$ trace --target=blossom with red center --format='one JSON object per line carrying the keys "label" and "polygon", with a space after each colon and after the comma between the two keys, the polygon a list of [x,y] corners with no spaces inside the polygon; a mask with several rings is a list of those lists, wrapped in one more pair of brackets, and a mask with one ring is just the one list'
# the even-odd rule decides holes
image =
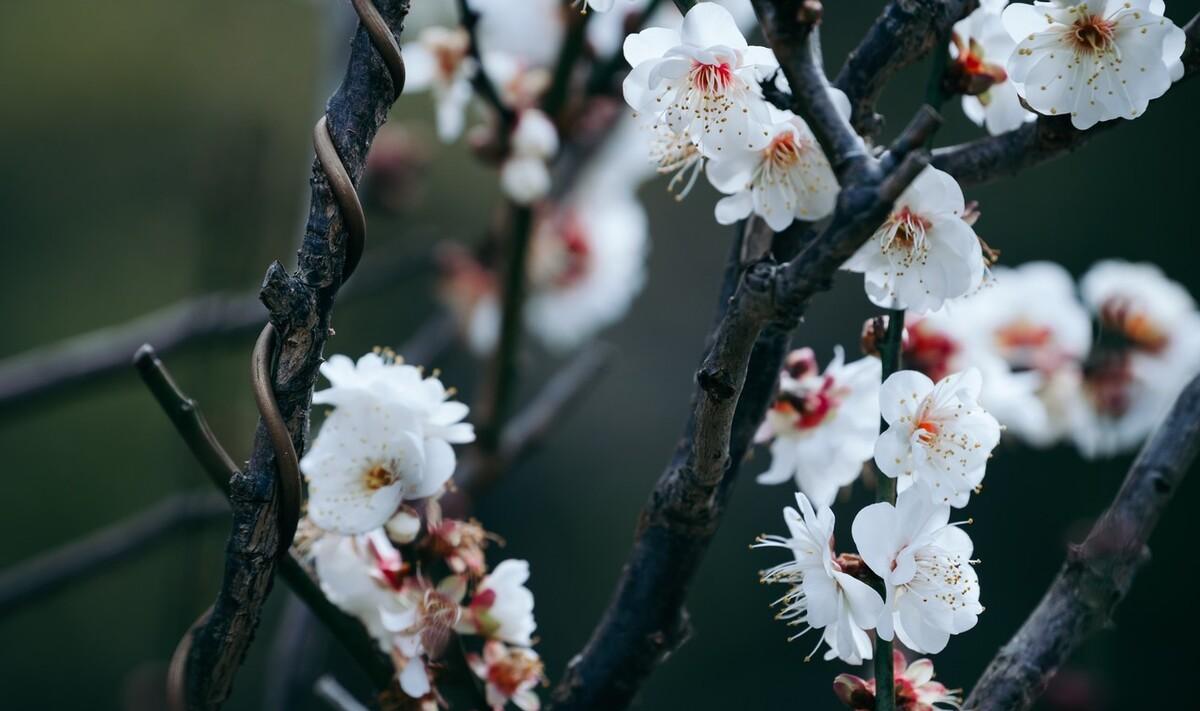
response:
{"label": "blossom with red center", "polygon": [[1180,59],[1186,42],[1184,32],[1164,16],[1165,6],[1163,0],[1055,0],[1029,5],[1014,3],[1003,9],[1003,23],[1017,45],[1007,64],[1008,74],[1029,106],[1043,115],[1070,115],[1073,126],[1082,130],[1109,119],[1140,117],[1150,101],[1162,95],[1184,72]]}
{"label": "blossom with red center", "polygon": [[965,202],[961,190],[953,176],[928,166],[899,197],[890,216],[868,241],[843,265],[843,269],[864,274],[865,289],[872,302],[882,307],[910,309],[920,314],[937,310],[950,299],[962,296],[977,288],[983,282],[985,267],[981,245],[971,226],[964,220]]}
{"label": "blossom with red center", "polygon": [[755,437],[758,443],[771,442],[771,461],[769,469],[757,477],[758,483],[777,484],[792,480],[818,507],[833,503],[839,487],[851,484],[860,474],[863,464],[871,457],[879,422],[878,397],[881,366],[877,358],[870,357],[848,364],[844,364],[844,351],[836,348],[834,358],[821,375],[812,349],[804,348],[790,353],[780,376],[780,391]]}
{"label": "blossom with red center", "polygon": [[457,627],[459,632],[474,634],[526,647],[532,644],[531,636],[536,627],[533,615],[534,597],[525,585],[529,575],[528,562],[521,560],[505,560],[495,567],[492,572],[481,580]]}
{"label": "blossom with red center", "polygon": [[[895,707],[896,711],[937,711],[941,709],[960,709],[962,702],[961,691],[947,689],[943,684],[934,680],[934,669],[932,661],[922,658],[908,664],[902,652],[895,650],[893,656]],[[876,707],[876,683],[874,679],[865,680],[851,674],[839,674],[834,681],[834,692],[842,703],[855,711],[873,711]]]}
{"label": "blossom with red center", "polygon": [[482,656],[468,653],[467,662],[473,673],[486,683],[486,699],[492,711],[502,711],[510,701],[522,711],[539,711],[540,702],[534,688],[545,681],[543,664],[535,651],[519,647],[510,647],[501,642],[493,640],[485,643]]}
{"label": "blossom with red center", "polygon": [[1034,120],[1036,115],[1022,106],[1014,83],[1010,81],[1004,68],[1016,45],[1004,27],[1001,14],[1008,0],[982,0],[978,8],[954,26],[950,51],[954,60],[948,70],[947,82],[956,94],[962,94],[961,104],[964,112],[975,124],[986,127],[989,133],[995,135],[1016,129],[1025,122]]}
{"label": "blossom with red center", "polygon": [[672,134],[691,136],[706,156],[715,156],[736,150],[758,150],[766,146],[770,138],[766,130],[770,120],[758,83],[779,66],[770,49],[748,45],[729,10],[711,2],[699,2],[687,12],[680,31],[655,26],[627,37],[623,48],[625,57],[632,69],[624,81],[623,90],[627,103],[656,126],[667,126]]}

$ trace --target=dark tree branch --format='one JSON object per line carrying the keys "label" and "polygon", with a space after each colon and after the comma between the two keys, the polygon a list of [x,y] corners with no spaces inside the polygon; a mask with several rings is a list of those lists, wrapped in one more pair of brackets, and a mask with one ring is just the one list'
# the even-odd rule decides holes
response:
{"label": "dark tree branch", "polygon": [[975,9],[978,0],[891,0],[856,48],[850,53],[836,78],[835,85],[848,96],[852,109],[851,123],[863,137],[875,138],[882,128],[883,119],[874,112],[881,91],[896,73],[923,58],[957,21]]}
{"label": "dark tree branch", "polygon": [[[148,346],[140,350],[137,362],[139,372],[189,448],[200,462],[210,481],[228,497],[232,495],[228,485],[241,475],[233,461],[221,444],[208,431],[198,405],[179,388],[163,364]],[[388,688],[394,676],[394,669],[389,658],[380,651],[378,645],[358,620],[344,613],[325,597],[314,572],[305,561],[303,555],[293,547],[279,560],[278,571],[294,592],[343,645],[368,674],[379,689]]]}
{"label": "dark tree branch", "polygon": [[[1058,116],[1043,116],[1014,130],[995,136],[988,136],[934,151],[933,165],[953,175],[964,186],[982,184],[998,178],[1012,176],[1025,169],[1073,152],[1083,146],[1094,137],[1129,122],[1122,118],[1101,123],[1086,131],[1073,128],[1068,115]],[[1183,56],[1185,72],[1184,78],[1195,76],[1200,67],[1200,14],[1196,14],[1186,25],[1187,46]]]}
{"label": "dark tree branch", "polygon": [[[129,354],[145,342],[154,342],[159,353],[166,354],[203,341],[245,336],[260,330],[268,315],[256,293],[213,293],[183,300],[127,322],[76,336],[13,356],[0,363],[0,415],[28,411],[27,406],[55,394],[78,391],[79,385],[91,385],[127,372]],[[428,256],[417,257],[393,248],[372,259],[342,293],[343,299],[375,293],[406,279],[417,277],[429,267]]]}
{"label": "dark tree branch", "polygon": [[1083,543],[1070,549],[1065,563],[1038,606],[1014,636],[989,664],[963,708],[975,711],[1009,711],[1029,709],[1056,671],[1086,639],[1110,623],[1113,611],[1127,593],[1140,566],[1150,558],[1147,544],[1160,516],[1200,452],[1200,378],[1196,379],[1184,390],[1167,417],[1143,447],[1109,508],[1102,514]]}
{"label": "dark tree branch", "polygon": [[[275,451],[260,417],[248,468],[232,476],[230,497],[234,515],[233,530],[226,549],[226,562],[222,585],[207,621],[193,636],[187,659],[187,700],[192,708],[218,708],[230,694],[235,676],[252,639],[273,580],[279,550]],[[314,160],[311,180],[312,198],[307,228],[298,256],[298,269],[290,276],[278,262],[269,268],[261,291],[279,343],[272,384],[279,411],[291,435],[297,453],[305,450],[311,394],[330,328],[333,303],[347,265],[358,255],[350,252],[345,218],[320,162]],[[393,72],[374,46],[366,25],[359,23],[343,83],[327,104],[326,119],[330,138],[350,181],[356,185],[362,174],[367,150],[402,87],[393,85]],[[399,34],[408,11],[408,0],[380,0],[376,5],[393,38]]]}
{"label": "dark tree branch", "polygon": [[68,585],[95,574],[106,571],[157,544],[165,541],[173,534],[191,531],[226,515],[230,507],[220,494],[175,494],[148,508],[53,550],[41,553],[0,573],[0,620],[29,604],[41,601]]}
{"label": "dark tree branch", "polygon": [[[740,231],[730,256],[717,320],[696,378],[691,414],[676,452],[653,490],[639,520],[634,545],[608,607],[583,651],[571,662],[554,695],[556,709],[620,709],[629,705],[652,670],[688,638],[688,623],[684,605],[690,583],[720,522],[723,508],[756,429],[771,399],[780,365],[788,347],[787,333],[797,324],[814,294],[831,286],[832,275],[883,221],[897,197],[928,161],[921,147],[941,120],[926,106],[883,158],[877,160],[856,149],[845,153],[838,206],[827,228],[816,237],[777,235],[764,255],[753,230]],[[772,41],[794,41],[799,32],[796,16],[778,8],[788,1],[777,3],[755,2]],[[824,89],[795,93],[809,116],[825,116],[827,137],[836,143],[850,128],[812,107],[830,103]],[[812,54],[796,51],[788,55],[789,80],[811,70]],[[786,258],[803,242],[797,257],[779,265],[773,257]],[[799,224],[791,231],[804,232]]]}
{"label": "dark tree branch", "polygon": [[774,50],[792,93],[792,110],[802,117],[812,130],[841,182],[845,183],[857,178],[856,172],[869,163],[865,145],[850,125],[838,112],[829,91],[830,86],[823,68],[818,30],[823,8],[817,0],[752,0],[767,41]]}

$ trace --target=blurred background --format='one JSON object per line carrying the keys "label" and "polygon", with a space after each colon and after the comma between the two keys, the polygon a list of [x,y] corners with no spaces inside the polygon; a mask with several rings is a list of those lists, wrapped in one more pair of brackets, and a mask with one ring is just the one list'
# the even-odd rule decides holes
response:
{"label": "blurred background", "polygon": [[[351,28],[338,8],[299,0],[145,2],[141,0],[0,2],[0,231],[5,249],[0,264],[0,358],[126,320],[189,296],[221,290],[252,291],[272,259],[291,265],[307,203],[311,127],[340,67]],[[626,319],[603,336],[618,350],[613,367],[538,453],[504,478],[477,510],[478,518],[508,541],[502,555],[530,560],[542,656],[553,681],[583,644],[606,603],[627,552],[638,512],[680,435],[731,232],[712,220],[713,191],[702,185],[681,204],[657,180],[641,191],[652,222],[649,282]],[[1002,183],[967,192],[984,210],[977,229],[1011,266],[1036,258],[1057,261],[1077,275],[1105,256],[1152,262],[1199,295],[1194,217],[1196,145],[1193,140],[1200,85],[1188,82],[1152,104],[1144,118],[1096,140],[1085,150]],[[219,583],[227,525],[221,518],[0,619],[0,692],[4,709],[155,709],[167,660],[186,626],[209,604]],[[147,507],[170,493],[210,486],[131,368],[127,373],[0,413],[1,569]],[[835,709],[831,680],[844,666],[803,660],[810,646],[791,643],[767,606],[777,592],[757,584],[757,571],[777,561],[771,552],[746,550],[757,533],[783,531],[780,509],[792,501],[791,486],[762,487],[752,481],[767,462],[761,450],[749,465],[689,598],[695,637],[653,675],[638,704],[645,709]],[[1006,442],[990,465],[985,493],[970,504],[986,614],[936,658],[938,677],[950,687],[969,686],[1038,600],[1072,541],[1079,541],[1116,489],[1132,457],[1087,464],[1068,446],[1040,453]],[[1191,480],[1180,490],[1151,541],[1154,553],[1108,631],[1088,642],[1048,692],[1041,709],[1179,708],[1179,684],[1191,670],[1183,641],[1196,634],[1193,511],[1200,503],[1200,484]],[[462,147],[437,144],[430,99],[403,97],[393,113],[431,157],[420,193],[401,213],[373,211],[367,255],[405,250],[420,258],[442,239],[475,242],[498,199],[494,176]],[[209,341],[166,358],[184,388],[201,402],[214,429],[237,459],[246,455],[256,415],[249,388],[249,336]],[[358,354],[376,345],[400,346],[437,307],[430,273],[337,305],[332,351]],[[842,273],[833,292],[819,297],[795,340],[827,359],[836,343],[855,351],[861,323],[872,313],[857,276]],[[262,709],[269,662],[288,592],[278,584],[228,709]],[[836,67],[878,11],[877,2],[830,7],[823,27],[827,63]],[[918,103],[925,71],[917,66],[889,88],[882,105],[894,132]],[[432,363],[469,395],[479,366],[460,348]],[[557,360],[534,351],[523,383],[526,396],[554,370]],[[940,143],[978,135],[953,104]],[[362,682],[331,644],[325,662],[352,688]],[[840,513],[839,539],[848,540],[850,513],[872,495],[859,486]],[[1171,1],[1167,13],[1181,25],[1200,4]]]}

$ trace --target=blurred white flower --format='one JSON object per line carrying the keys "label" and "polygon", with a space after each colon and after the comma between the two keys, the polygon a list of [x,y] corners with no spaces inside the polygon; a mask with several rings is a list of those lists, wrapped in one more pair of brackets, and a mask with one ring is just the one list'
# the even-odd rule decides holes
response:
{"label": "blurred white flower", "polygon": [[[770,142],[760,150],[730,149],[714,157],[708,162],[707,176],[714,187],[728,195],[717,203],[715,212],[719,224],[733,224],[753,213],[762,217],[773,231],[782,231],[795,220],[816,221],[824,218],[833,212],[839,189],[833,170],[807,124],[794,114],[767,106],[770,122],[766,130]],[[849,105],[843,93],[835,92],[843,101],[849,115]]]}
{"label": "blurred white flower", "polygon": [[530,649],[518,647],[510,647],[499,641],[490,640],[484,644],[482,656],[468,653],[467,661],[474,674],[484,681],[487,702],[492,711],[502,711],[510,700],[520,711],[539,711],[540,701],[534,689],[544,678],[543,665],[537,653]]}
{"label": "blurred white flower", "polygon": [[995,268],[987,287],[954,302],[922,322],[949,332],[962,347],[952,369],[976,363],[984,373],[980,403],[1013,434],[1033,446],[1044,447],[1060,441],[1070,430],[1070,408],[1080,386],[1081,365],[1091,345],[1091,319],[1076,297],[1073,278],[1061,266],[1048,262],[1031,262],[1016,268]]}
{"label": "blurred white flower", "polygon": [[537,629],[533,614],[534,596],[525,585],[529,577],[529,564],[523,560],[508,559],[502,562],[480,581],[471,600],[456,628],[459,632],[478,635],[525,647],[532,645],[531,635]]}
{"label": "blurred white flower", "polygon": [[873,459],[883,474],[897,480],[898,491],[904,492],[917,483],[920,494],[935,502],[960,507],[965,506],[972,490],[982,482],[990,453],[999,442],[1000,426],[993,416],[982,409],[977,402],[982,386],[980,371],[973,369],[950,375],[936,384],[923,374],[907,370],[897,372],[884,381],[880,391],[880,408],[882,417],[890,427],[878,436]]}
{"label": "blurred white flower", "polygon": [[510,141],[510,153],[501,168],[501,185],[505,193],[517,204],[528,205],[543,197],[549,192],[551,180],[547,163],[557,153],[559,146],[558,135],[553,123],[542,111],[535,109],[526,109],[520,113]]}
{"label": "blurred white flower", "polygon": [[749,46],[729,11],[716,3],[702,2],[692,7],[685,17],[680,31],[658,27],[646,29],[625,39],[624,54],[632,69],[624,82],[624,96],[631,107],[658,123],[665,123],[675,135],[689,135],[698,140],[706,155],[717,155],[731,149],[762,149],[769,140],[764,128],[771,122],[757,82],[778,65],[771,51],[763,47]]}
{"label": "blurred white flower", "polygon": [[938,309],[949,299],[964,295],[979,286],[984,276],[985,266],[979,241],[971,227],[963,218],[965,205],[962,192],[953,176],[928,166],[899,197],[891,214],[880,228],[842,268],[864,274],[867,294],[873,303],[886,308],[907,308],[922,314]]}
{"label": "blurred white flower", "polygon": [[867,357],[850,364],[844,364],[844,352],[839,346],[823,375],[819,371],[812,349],[799,349],[788,355],[782,372],[779,393],[757,433],[756,442],[771,442],[771,466],[756,478],[760,484],[776,484],[794,479],[798,488],[819,507],[832,504],[840,487],[851,484],[861,473],[862,465],[872,457],[879,426],[879,395],[881,368],[879,358]]}
{"label": "blurred white flower", "polygon": [[1037,116],[1021,105],[1015,84],[1009,80],[1004,68],[1017,45],[1005,28],[1000,14],[1008,0],[983,0],[975,11],[954,25],[951,50],[957,66],[968,82],[975,81],[986,87],[981,93],[962,95],[962,110],[976,125],[985,126],[989,133],[995,135],[1016,129],[1024,122],[1035,120]]}
{"label": "blurred white flower", "polygon": [[920,491],[912,489],[900,494],[896,504],[878,503],[866,507],[857,514],[852,525],[852,535],[860,555],[870,569],[884,581],[886,593],[885,607],[878,620],[877,635],[891,641],[894,633],[908,648],[921,653],[936,653],[944,649],[951,634],[958,634],[974,627],[981,612],[979,582],[970,560],[974,544],[960,527],[948,523],[950,507],[933,503]]}
{"label": "blurred white flower", "polygon": [[599,331],[622,318],[645,283],[645,262],[648,249],[648,222],[643,207],[632,197],[610,196],[604,201],[588,198],[589,191],[583,190],[579,199],[571,200],[540,217],[537,221],[531,243],[528,270],[532,289],[525,308],[525,319],[531,331],[549,347],[562,351],[576,347]]}
{"label": "blurred white flower", "polygon": [[1157,267],[1149,264],[1133,264],[1121,261],[1101,261],[1081,279],[1082,299],[1100,322],[1100,333],[1083,369],[1083,386],[1072,413],[1072,437],[1087,457],[1110,456],[1136,447],[1156,426],[1187,382],[1200,371],[1200,317],[1193,299],[1183,287],[1167,278]]}
{"label": "blurred white flower", "polygon": [[389,361],[371,352],[355,363],[343,355],[334,355],[320,369],[333,386],[314,394],[313,403],[337,405],[322,426],[310,450],[299,464],[309,483],[308,516],[318,526],[330,532],[357,534],[379,528],[393,516],[404,500],[424,498],[439,493],[455,469],[456,457],[451,445],[474,441],[472,425],[461,422],[468,412],[467,406],[447,399],[447,392],[437,377],[425,378],[419,368]]}
{"label": "blurred white flower", "polygon": [[883,609],[883,601],[877,592],[864,582],[843,571],[841,564],[834,558],[832,550],[835,516],[827,506],[815,510],[805,495],[798,492],[795,497],[800,510],[785,506],[784,517],[790,536],[763,535],[759,537],[753,547],[781,547],[790,551],[795,559],[762,572],[762,582],[790,584],[790,591],[777,601],[783,608],[776,618],[803,629],[790,639],[801,637],[812,629],[824,629],[818,648],[823,640],[829,647],[825,659],[839,658],[852,665],[872,657],[872,643],[865,630],[873,628]]}
{"label": "blurred white flower", "polygon": [[466,31],[460,27],[449,29],[442,27],[430,27],[422,31],[415,42],[408,43],[403,48],[406,72],[405,89],[411,92],[431,89],[435,100],[438,137],[443,141],[452,142],[461,135],[464,124],[464,114],[473,94],[471,80],[477,68],[475,62],[468,55],[470,39]]}
{"label": "blurred white flower", "polygon": [[520,59],[522,63],[544,67],[551,67],[558,58],[565,28],[565,14],[562,0],[522,0],[518,3],[511,0],[467,0],[469,7],[480,15],[476,30],[482,55],[488,63],[487,54],[499,53]]}
{"label": "blurred white flower", "polygon": [[1164,16],[1164,0],[1090,0],[1086,2],[1056,0],[1028,5],[1014,3],[1003,10],[1003,23],[1017,45],[1007,64],[1008,74],[1028,104],[1041,114],[1069,114],[1074,127],[1085,130],[1100,121],[1141,116],[1151,99],[1159,98],[1184,73],[1180,58],[1185,45],[1185,33]]}

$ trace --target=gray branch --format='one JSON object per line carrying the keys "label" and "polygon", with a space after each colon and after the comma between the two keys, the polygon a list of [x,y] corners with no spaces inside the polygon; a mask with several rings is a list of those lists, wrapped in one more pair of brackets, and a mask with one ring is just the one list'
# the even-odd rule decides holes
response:
{"label": "gray branch", "polygon": [[[28,405],[61,393],[77,394],[81,385],[92,385],[128,372],[129,355],[143,343],[152,342],[163,355],[202,342],[247,336],[260,331],[268,316],[256,293],[212,293],[179,301],[125,323],[103,328],[13,356],[0,363],[0,415],[26,410]],[[393,249],[372,258],[341,295],[348,298],[370,294],[421,274],[429,264],[428,256],[418,257]]]}
{"label": "gray branch", "polygon": [[[194,635],[187,660],[187,697],[190,708],[218,708],[230,694],[235,676],[252,641],[279,560],[283,560],[282,573],[287,574],[289,556],[279,557],[275,452],[260,418],[248,466],[234,475],[229,486],[234,525],[226,550],[225,574],[208,620]],[[288,426],[297,453],[305,450],[312,390],[331,325],[332,308],[346,266],[348,239],[341,211],[320,164],[314,160],[311,179],[312,197],[307,228],[298,256],[298,268],[290,276],[278,262],[268,269],[261,294],[277,333],[279,344],[272,385],[279,409]],[[352,183],[358,184],[369,146],[401,87],[394,87],[388,66],[373,45],[366,28],[360,24],[353,43],[344,80],[326,107],[329,134]],[[377,8],[395,37],[399,34],[408,11],[408,0],[379,0]]]}
{"label": "gray branch", "polygon": [[228,515],[228,505],[220,494],[174,494],[145,509],[90,534],[18,564],[0,573],[0,620],[33,603],[40,602],[67,586],[95,574],[105,571],[170,538],[174,534],[190,531]]}
{"label": "gray branch", "polygon": [[836,78],[835,85],[845,93],[851,102],[853,127],[864,137],[873,138],[882,130],[883,118],[875,113],[875,106],[884,87],[896,73],[920,60],[931,50],[940,37],[944,37],[954,23],[971,12],[978,5],[977,0],[891,0],[856,48],[850,53]]}
{"label": "gray branch", "polygon": [[1143,447],[1115,497],[1081,545],[1072,547],[1060,572],[1032,614],[988,666],[963,707],[972,711],[1011,711],[1030,708],[1056,671],[1086,639],[1110,623],[1113,611],[1127,593],[1139,568],[1150,558],[1147,543],[1161,515],[1200,451],[1200,376],[1183,391],[1167,418]]}
{"label": "gray branch", "polygon": [[[889,212],[896,197],[928,162],[921,148],[940,120],[927,106],[882,159],[866,155],[848,123],[833,111],[815,49],[819,5],[791,0],[755,0],[756,10],[794,91],[797,113],[808,117],[822,145],[833,157],[842,187],[835,215],[820,234],[799,239],[786,233],[774,236],[772,249],[761,255],[753,229],[741,234],[730,255],[718,317],[696,377],[691,412],[679,445],[642,511],[632,549],[611,600],[585,648],[572,661],[553,695],[556,709],[627,708],[653,669],[688,638],[688,624],[684,605],[689,585],[718,527],[731,486],[772,395],[776,375],[788,343],[787,334],[800,320],[812,296],[830,286],[833,273],[872,233]],[[796,257],[780,265],[773,257],[792,254],[783,244],[804,245]],[[808,227],[798,224],[790,232],[804,234]]]}

